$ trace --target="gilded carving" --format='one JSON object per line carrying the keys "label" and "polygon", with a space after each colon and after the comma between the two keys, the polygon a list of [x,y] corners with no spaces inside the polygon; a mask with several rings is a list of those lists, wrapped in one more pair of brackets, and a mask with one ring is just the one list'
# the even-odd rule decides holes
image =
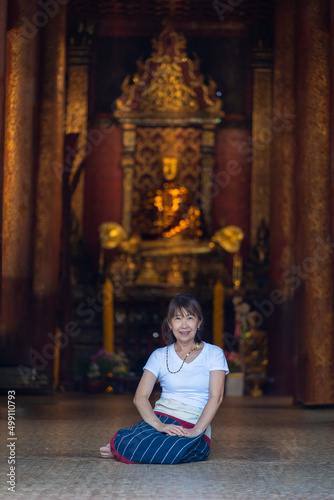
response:
{"label": "gilded carving", "polygon": [[35,293],[45,295],[56,293],[58,288],[58,276],[57,267],[59,259],[60,242],[59,237],[61,230],[61,211],[62,187],[52,167],[53,162],[62,163],[63,159],[63,133],[65,102],[66,46],[66,9],[60,6],[60,10],[56,17],[50,19],[45,29],[43,41],[43,60],[41,85],[42,93],[40,115],[41,131],[39,139],[39,156],[38,160],[39,166],[36,187],[36,209],[34,279],[33,288]]}
{"label": "gilded carving", "polygon": [[272,132],[270,126],[272,115],[272,72],[270,69],[254,68],[253,105],[253,116],[252,135],[253,151],[252,172],[251,195],[251,244],[255,245],[257,230],[263,218],[268,226],[270,219],[270,172]]}
{"label": "gilded carving", "polygon": [[[297,396],[306,404],[334,404],[334,384],[333,380],[334,360],[333,313],[333,256],[321,242],[325,242],[331,233],[330,224],[330,85],[330,30],[327,22],[330,14],[330,3],[321,4],[315,0],[306,0],[300,21],[304,33],[302,57],[307,57],[307,65],[302,66],[298,77],[300,86],[298,96],[298,132],[299,136],[297,156],[298,179],[296,197],[297,210],[300,216],[295,237],[298,263],[306,278],[301,280],[300,289],[300,309],[297,317],[300,321],[297,334],[298,342],[297,358],[298,362],[298,381],[301,387]],[[321,257],[319,252],[321,246]]]}
{"label": "gilded carving", "polygon": [[132,223],[132,204],[133,182],[133,158],[129,157],[125,157],[122,161],[122,165],[124,169],[123,182],[123,207],[122,226],[129,235],[131,233]]}
{"label": "gilded carving", "polygon": [[212,185],[212,174],[214,163],[214,159],[211,155],[209,156],[203,156],[201,163],[202,163],[202,176],[201,189],[202,193],[201,200],[201,207],[203,215],[204,220],[207,228],[210,233],[211,231],[211,219],[212,197],[211,191]]}
{"label": "gilded carving", "polygon": [[[86,154],[88,103],[89,65],[73,65],[68,67],[67,86],[66,123],[66,133],[79,133],[77,148],[78,151],[74,159],[71,173],[70,182],[71,182],[78,168],[84,159]],[[79,226],[79,232],[82,232],[83,213],[84,201],[84,178],[82,175],[72,196],[71,203],[71,208],[75,218],[78,222]]]}
{"label": "gilded carving", "polygon": [[[125,156],[133,152],[135,160],[130,184],[130,173],[127,182],[127,193],[124,197],[123,213],[129,228],[131,219],[129,193],[131,188],[133,227],[138,228],[145,224],[143,216],[144,200],[154,199],[154,194],[160,189],[168,199],[178,191],[185,217],[180,219],[180,224],[189,221],[197,225],[198,212],[203,209],[205,223],[210,230],[211,208],[210,192],[212,169],[211,163],[201,173],[201,151],[214,147],[215,137],[214,129],[218,120],[224,115],[222,109],[222,100],[216,96],[216,84],[210,78],[207,86],[204,82],[204,77],[199,73],[199,58],[191,59],[186,54],[186,41],[184,35],[176,32],[170,27],[166,27],[157,39],[152,41],[152,55],[144,62],[137,62],[138,71],[131,79],[128,74],[122,85],[122,95],[117,101],[115,115],[123,126],[123,144],[125,148]],[[172,192],[170,185],[168,193],[163,185],[165,181],[162,168],[163,158],[175,158],[179,165]],[[202,132],[200,128],[195,128],[193,124],[203,125],[208,128]],[[196,235],[202,235],[202,230],[197,226]],[[128,157],[121,162],[128,165],[130,161]],[[181,232],[181,225],[172,229]],[[187,212],[186,205],[189,210],[194,208],[194,212]],[[167,231],[166,236],[175,235]],[[136,134],[133,130],[137,125]]]}
{"label": "gilded carving", "polygon": [[130,156],[126,155],[128,156],[124,156],[121,161],[121,164],[124,169],[129,168],[133,168],[135,163],[134,157],[129,155]]}
{"label": "gilded carving", "polygon": [[[35,156],[34,144],[35,140],[33,127],[31,125],[35,119],[36,98],[35,91],[37,87],[37,57],[38,38],[34,37],[28,40],[24,36],[24,29],[20,26],[8,31],[8,51],[7,66],[8,80],[6,89],[4,155],[3,187],[2,228],[3,243],[2,248],[2,277],[15,278],[28,277],[31,272],[31,255],[29,251],[32,231],[33,184]],[[18,8],[18,17],[21,21],[23,15],[29,17],[35,12],[36,6],[35,2],[27,3],[20,1]]]}
{"label": "gilded carving", "polygon": [[134,130],[123,130],[123,146],[126,148],[130,149],[134,149],[136,145],[136,131]]}
{"label": "gilded carving", "polygon": [[66,119],[66,133],[81,133],[83,129],[86,129],[87,120],[88,98],[88,65],[76,65],[68,67],[67,84],[67,96]]}
{"label": "gilded carving", "polygon": [[213,148],[215,145],[215,132],[213,131],[203,130],[202,135],[202,146],[204,147],[208,147]]}
{"label": "gilded carving", "polygon": [[120,224],[113,222],[104,222],[99,227],[99,231],[100,243],[103,249],[113,249],[119,246],[122,242],[128,238],[128,234]]}
{"label": "gilded carving", "polygon": [[177,63],[172,63],[168,60],[161,63],[155,72],[154,77],[149,87],[143,90],[142,99],[139,105],[139,111],[146,111],[151,110],[158,111],[198,111],[199,105],[196,99],[195,91],[188,85],[184,81],[182,69]]}
{"label": "gilded carving", "polygon": [[[294,201],[295,197],[294,190],[294,174],[296,159],[296,118],[279,132],[274,134],[272,148],[271,187],[271,261],[275,263],[275,269],[271,273],[271,281],[275,287],[279,287],[286,298],[294,294],[288,283],[282,283],[282,274],[291,268],[294,262],[294,234],[295,224]],[[293,2],[280,5],[277,9],[277,29],[275,46],[274,69],[273,107],[283,114],[286,108],[291,115],[296,115],[295,74],[296,56],[295,52],[288,49],[296,44],[296,35],[295,24],[297,5]],[[276,119],[272,122],[275,128],[280,126]]]}
{"label": "gilded carving", "polygon": [[211,241],[217,244],[222,248],[230,253],[235,253],[239,252],[242,242],[244,238],[244,233],[240,227],[232,225],[226,226],[222,228],[215,232],[215,233],[211,239]]}
{"label": "gilded carving", "polygon": [[155,114],[164,113],[171,113],[193,115],[200,117],[201,112],[218,118],[225,115],[221,110],[222,102],[216,95],[216,85],[211,79],[206,86],[203,76],[198,72],[199,64],[198,58],[194,61],[187,56],[186,49],[186,41],[184,36],[167,26],[156,40],[152,41],[153,51],[151,57],[147,59],[145,63],[137,62],[138,71],[131,79],[129,74],[121,85],[123,94],[116,102],[117,110],[114,116],[122,117],[130,113],[140,115],[147,113]]}

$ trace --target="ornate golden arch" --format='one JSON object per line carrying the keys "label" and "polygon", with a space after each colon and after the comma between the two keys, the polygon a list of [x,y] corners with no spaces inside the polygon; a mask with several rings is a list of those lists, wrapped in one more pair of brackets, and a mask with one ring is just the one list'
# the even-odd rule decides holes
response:
{"label": "ornate golden arch", "polygon": [[192,60],[186,54],[186,40],[183,34],[178,33],[169,26],[165,28],[158,38],[152,41],[153,50],[151,55],[144,63],[137,62],[138,72],[131,78],[128,74],[122,85],[122,95],[117,101],[117,110],[115,114],[123,128],[123,143],[124,149],[122,163],[124,169],[123,198],[123,227],[130,234],[140,212],[141,200],[148,191],[157,189],[162,184],[161,169],[161,157],[172,148],[179,161],[179,177],[178,182],[196,195],[201,202],[200,206],[207,231],[211,232],[211,180],[214,163],[213,152],[216,125],[224,115],[221,99],[216,96],[216,85],[212,80],[206,85],[203,77],[199,72],[199,59]]}

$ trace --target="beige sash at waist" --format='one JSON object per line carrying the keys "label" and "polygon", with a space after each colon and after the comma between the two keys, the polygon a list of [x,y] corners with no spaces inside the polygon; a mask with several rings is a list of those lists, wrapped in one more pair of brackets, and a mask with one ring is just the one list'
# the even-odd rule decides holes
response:
{"label": "beige sash at waist", "polygon": [[[155,411],[167,414],[173,417],[186,421],[190,423],[196,424],[203,411],[202,409],[184,404],[176,400],[171,399],[167,398],[161,398],[155,403],[154,410]],[[205,435],[211,440],[211,426],[209,425],[205,431]]]}

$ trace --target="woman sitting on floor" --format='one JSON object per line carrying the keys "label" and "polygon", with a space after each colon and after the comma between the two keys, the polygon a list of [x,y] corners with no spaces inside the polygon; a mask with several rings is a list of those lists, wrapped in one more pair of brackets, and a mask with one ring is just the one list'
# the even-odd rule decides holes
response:
{"label": "woman sitting on floor", "polygon": [[[172,299],[169,305],[167,317],[162,326],[163,335],[167,346],[154,351],[147,361],[133,401],[143,420],[136,426],[119,430],[112,438],[110,444],[100,448],[101,456],[109,459],[114,455],[119,461],[127,463],[145,463],[174,464],[205,460],[210,453],[211,423],[223,399],[225,376],[229,371],[225,357],[222,349],[201,340],[203,318],[200,305],[196,299],[188,295],[179,294]],[[157,378],[162,388],[162,393],[153,410],[149,400]]]}

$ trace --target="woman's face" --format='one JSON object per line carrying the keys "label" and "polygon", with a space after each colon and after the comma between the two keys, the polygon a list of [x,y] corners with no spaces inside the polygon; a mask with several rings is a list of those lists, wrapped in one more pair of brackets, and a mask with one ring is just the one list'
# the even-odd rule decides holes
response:
{"label": "woman's face", "polygon": [[200,322],[197,317],[188,311],[182,310],[177,313],[171,321],[170,326],[177,341],[182,342],[189,342],[194,341],[198,327],[200,326]]}

